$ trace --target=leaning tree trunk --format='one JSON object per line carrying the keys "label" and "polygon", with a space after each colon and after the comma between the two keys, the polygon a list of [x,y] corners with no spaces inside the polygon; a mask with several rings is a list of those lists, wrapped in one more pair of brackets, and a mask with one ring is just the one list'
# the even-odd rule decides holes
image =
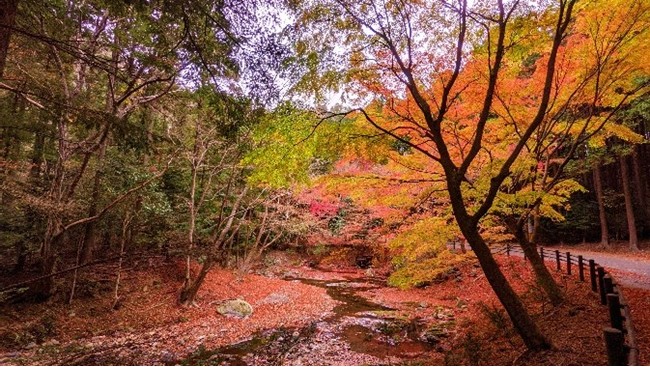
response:
{"label": "leaning tree trunk", "polygon": [[522,338],[526,346],[532,350],[550,349],[551,345],[550,341],[545,337],[529,314],[520,298],[511,286],[500,269],[484,239],[480,235],[475,225],[468,224],[469,220],[458,220],[457,216],[457,220],[463,234],[469,243],[476,255],[489,283],[500,301],[503,305],[513,324],[516,331]]}
{"label": "leaning tree trunk", "polygon": [[633,250],[639,250],[637,232],[635,218],[629,179],[629,172],[627,160],[627,157],[621,156],[619,159],[620,162],[622,182],[625,205],[626,217],[628,226],[629,242],[630,248]]}
{"label": "leaning tree trunk", "polygon": [[537,250],[535,243],[527,239],[524,230],[525,222],[521,221],[517,221],[516,223],[511,223],[510,226],[526,257],[530,262],[537,281],[542,288],[553,305],[558,306],[564,301],[564,297],[562,291],[545,265],[543,260]]}
{"label": "leaning tree trunk", "polygon": [[205,279],[212,267],[214,262],[211,255],[205,261],[202,266],[197,277],[183,288],[180,294],[180,303],[186,306],[191,305],[195,300],[199,290]]}
{"label": "leaning tree trunk", "polygon": [[609,237],[607,219],[604,203],[604,196],[603,192],[601,174],[600,167],[597,163],[593,169],[594,184],[594,188],[596,195],[598,206],[600,224],[601,234],[601,244],[606,247],[609,243]]}

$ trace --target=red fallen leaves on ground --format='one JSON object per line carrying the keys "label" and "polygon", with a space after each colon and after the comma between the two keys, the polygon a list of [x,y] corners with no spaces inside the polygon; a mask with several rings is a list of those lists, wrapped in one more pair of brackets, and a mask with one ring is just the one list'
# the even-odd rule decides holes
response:
{"label": "red fallen leaves on ground", "polygon": [[639,350],[639,365],[648,365],[650,361],[650,291],[636,288],[624,288],[624,295],[629,305],[631,312],[631,319],[636,333],[637,343]]}
{"label": "red fallen leaves on ground", "polygon": [[[48,304],[5,306],[0,314],[0,360],[32,343],[39,344],[56,340],[56,345],[79,342],[80,355],[84,349],[110,346],[115,341],[114,349],[120,349],[120,343],[139,349],[131,363],[140,364],[161,364],[156,358],[166,354],[181,358],[194,351],[200,345],[210,348],[231,344],[245,339],[256,331],[269,328],[303,326],[312,321],[323,318],[337,303],[325,294],[324,289],[304,284],[254,275],[237,276],[231,271],[216,269],[209,274],[194,307],[181,307],[176,301],[181,282],[182,270],[180,266],[168,264],[160,267],[128,272],[123,284],[124,299],[119,310],[111,310],[112,299],[106,293],[100,296],[74,300],[72,306],[53,301]],[[222,316],[215,311],[220,301],[242,297],[254,307],[254,314],[244,320]],[[43,360],[34,344],[32,356],[24,356],[26,364],[71,364],[74,356],[59,355]],[[51,325],[52,330],[41,330],[44,323]]]}
{"label": "red fallen leaves on ground", "polygon": [[[254,331],[285,326],[300,326],[325,318],[337,303],[326,294],[325,289],[297,282],[252,275],[238,276],[231,271],[215,270],[210,274],[195,307],[185,308],[177,305],[176,299],[182,280],[182,265],[164,264],[153,268],[128,271],[125,278],[122,307],[114,312],[110,310],[111,301],[109,290],[98,296],[78,299],[70,306],[59,303],[5,307],[2,311],[0,331],[1,345],[0,363],[21,364],[57,364],[92,363],[85,357],[90,353],[104,353],[102,361],[106,361],[106,355],[113,356],[116,363],[157,364],[178,361],[202,345],[209,349],[247,339]],[[460,267],[457,273],[445,282],[425,288],[405,291],[384,287],[362,293],[373,301],[390,306],[411,317],[448,317],[445,313],[453,312],[456,328],[447,348],[436,360],[454,364],[602,364],[606,362],[602,329],[608,322],[606,309],[598,304],[596,296],[590,292],[588,285],[577,281],[574,277],[556,275],[569,294],[567,302],[559,308],[550,308],[535,286],[531,272],[522,260],[499,257],[502,267],[531,310],[535,318],[557,348],[551,351],[539,353],[521,353],[525,350],[480,270],[471,262]],[[281,264],[286,275],[322,279],[364,279],[365,273],[354,268],[334,273],[305,267]],[[256,309],[252,316],[244,320],[227,318],[216,313],[216,304],[224,300],[240,297],[246,300]],[[29,349],[23,349],[26,345],[11,341],[44,323],[44,315],[52,319],[53,331]],[[163,360],[171,354],[175,359]]]}
{"label": "red fallen leaves on ground", "polygon": [[[602,328],[608,324],[607,308],[599,305],[597,295],[591,292],[588,284],[580,282],[574,277],[567,276],[562,273],[553,273],[567,296],[564,304],[553,309],[536,285],[531,270],[522,259],[497,256],[502,268],[515,289],[523,298],[536,321],[555,346],[553,350],[536,353],[527,353],[522,341],[515,333],[508,318],[481,270],[471,263],[460,267],[460,278],[453,277],[448,281],[425,288],[402,291],[392,288],[384,288],[366,293],[370,298],[380,303],[393,307],[406,303],[416,305],[423,302],[433,307],[441,306],[454,312],[459,327],[454,336],[454,352],[447,359],[448,364],[529,365],[602,365],[607,363]],[[429,311],[415,308],[413,312],[424,318]]]}

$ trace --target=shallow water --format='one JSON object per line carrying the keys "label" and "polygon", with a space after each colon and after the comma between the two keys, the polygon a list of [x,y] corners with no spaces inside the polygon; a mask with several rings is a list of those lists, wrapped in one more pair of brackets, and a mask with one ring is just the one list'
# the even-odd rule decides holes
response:
{"label": "shallow water", "polygon": [[333,310],[333,315],[303,328],[282,328],[267,330],[255,334],[247,341],[213,350],[198,350],[182,362],[183,364],[238,365],[278,365],[293,361],[302,354],[310,353],[317,354],[319,350],[327,349],[329,354],[332,350],[343,349],[341,353],[350,351],[383,359],[392,357],[399,358],[402,364],[407,364],[433,349],[432,345],[419,339],[424,326],[418,319],[408,320],[391,313],[392,309],[364,298],[359,293],[387,286],[383,280],[374,278],[359,278],[344,280],[322,280],[299,278],[284,278],[289,281],[297,281],[326,289],[329,296],[340,303]]}

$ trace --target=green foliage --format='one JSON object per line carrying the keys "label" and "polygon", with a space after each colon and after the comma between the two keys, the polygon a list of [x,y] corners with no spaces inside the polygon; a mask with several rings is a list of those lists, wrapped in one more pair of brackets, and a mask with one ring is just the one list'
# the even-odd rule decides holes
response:
{"label": "green foliage", "polygon": [[299,110],[288,104],[279,107],[273,112],[265,116],[253,132],[253,149],[244,156],[241,163],[252,168],[248,180],[250,184],[278,188],[287,187],[293,184],[303,184],[309,181],[312,165],[336,160],[343,148],[344,136],[340,131],[345,128],[345,122],[341,123],[327,120],[322,122],[314,115],[308,112]]}
{"label": "green foliage", "polygon": [[396,151],[399,155],[407,155],[412,153],[412,148],[410,144],[407,143],[411,141],[411,137],[407,136],[403,136],[401,140],[394,139],[391,144],[392,149]]}

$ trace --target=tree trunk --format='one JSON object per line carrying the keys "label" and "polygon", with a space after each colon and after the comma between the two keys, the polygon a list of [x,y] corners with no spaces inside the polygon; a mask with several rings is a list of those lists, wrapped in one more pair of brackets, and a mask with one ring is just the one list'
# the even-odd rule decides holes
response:
{"label": "tree trunk", "polygon": [[54,282],[54,277],[50,276],[56,271],[56,259],[57,250],[61,245],[63,237],[63,233],[52,233],[61,226],[56,218],[52,218],[47,221],[53,223],[48,223],[48,229],[46,234],[41,252],[41,276],[48,276],[35,283],[35,284],[30,291],[30,293],[34,300],[38,302],[48,300],[55,291]]}
{"label": "tree trunk", "polygon": [[622,183],[625,205],[626,216],[628,227],[629,243],[631,250],[639,250],[637,232],[633,205],[629,179],[629,173],[627,159],[625,156],[620,156],[619,160],[620,162]]}
{"label": "tree trunk", "polygon": [[457,220],[462,231],[476,255],[489,283],[500,301],[503,305],[513,324],[516,331],[522,338],[525,344],[529,349],[534,350],[551,349],[551,344],[541,332],[537,325],[530,316],[520,298],[510,285],[508,281],[502,273],[489,248],[480,235],[476,226],[467,224],[465,220]]}
{"label": "tree trunk", "polygon": [[15,23],[16,11],[17,13],[18,0],[0,0],[0,79],[3,78],[6,61],[12,29]]}
{"label": "tree trunk", "polygon": [[641,206],[643,218],[642,222],[646,224],[646,225],[650,225],[650,207],[648,207],[647,197],[647,193],[645,188],[644,181],[645,172],[642,168],[643,166],[639,154],[639,149],[640,145],[635,145],[632,152],[632,164],[636,197],[637,197],[639,205]]}
{"label": "tree trunk", "polygon": [[[105,156],[107,140],[104,137],[100,147],[97,159],[97,167],[93,181],[93,188],[92,195],[88,212],[88,217],[92,217],[98,214],[98,205],[101,199],[101,182],[103,174],[103,161]],[[93,252],[96,245],[96,240],[97,236],[96,232],[97,222],[93,221],[85,225],[80,259],[80,263],[83,264],[93,260]]]}
{"label": "tree trunk", "polygon": [[543,260],[538,252],[535,244],[527,239],[524,228],[527,225],[525,221],[517,221],[514,218],[509,225],[522,249],[527,259],[529,259],[536,277],[537,282],[542,288],[553,305],[558,306],[564,301],[564,297],[562,291],[548,269],[545,265]]}
{"label": "tree trunk", "polygon": [[24,269],[26,263],[27,257],[27,247],[24,239],[20,239],[16,245],[16,263],[12,271],[12,274],[17,274],[21,273]]}
{"label": "tree trunk", "polygon": [[122,267],[124,259],[125,252],[125,248],[126,244],[130,241],[130,232],[131,230],[130,225],[132,218],[132,214],[130,210],[126,210],[122,225],[122,229],[120,243],[120,250],[119,254],[118,267],[116,276],[116,280],[114,288],[113,301],[111,309],[115,309],[119,308],[120,301],[119,290],[120,283],[122,274]]}
{"label": "tree trunk", "polygon": [[194,245],[194,237],[196,225],[196,221],[197,211],[195,207],[196,205],[196,196],[197,172],[197,168],[192,161],[191,177],[189,209],[188,243],[187,247],[186,264],[185,285],[185,289],[189,288],[191,281],[191,253],[193,249]]}
{"label": "tree trunk", "polygon": [[211,256],[205,260],[202,266],[198,275],[194,280],[186,285],[183,289],[180,294],[180,303],[186,306],[191,305],[195,300],[199,290],[205,279],[205,278],[211,269],[213,265],[213,260]]}
{"label": "tree trunk", "polygon": [[597,163],[593,169],[594,184],[594,188],[596,195],[598,206],[600,223],[601,235],[601,244],[606,247],[609,243],[609,236],[607,220],[604,203],[604,196],[603,192],[601,174],[600,167]]}

